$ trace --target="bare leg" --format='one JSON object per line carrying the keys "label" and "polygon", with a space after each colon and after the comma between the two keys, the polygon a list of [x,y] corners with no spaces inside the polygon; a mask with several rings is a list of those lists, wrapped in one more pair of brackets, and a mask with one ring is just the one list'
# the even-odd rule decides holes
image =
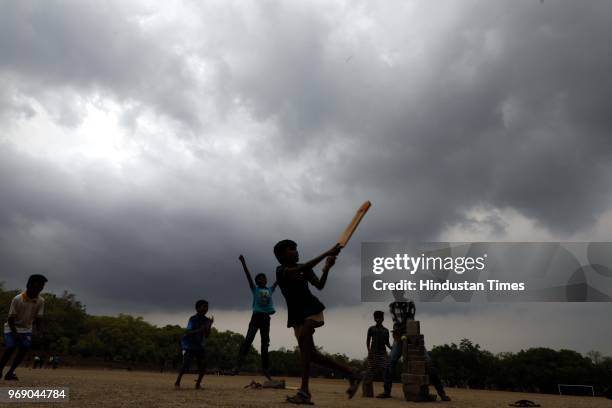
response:
{"label": "bare leg", "polygon": [[6,348],[1,358],[0,359],[0,377],[2,374],[2,372],[5,366],[12,355],[15,352],[16,348],[14,347],[9,347],[11,348]]}
{"label": "bare leg", "polygon": [[309,394],[310,363],[314,363],[323,367],[338,371],[344,374],[352,384],[358,376],[347,366],[338,362],[330,357],[322,354],[316,350],[313,337],[316,327],[320,327],[320,323],[306,319],[300,333],[299,344],[301,355],[303,368],[301,390]]}
{"label": "bare leg", "polygon": [[183,364],[178,374],[175,384],[175,388],[180,388],[180,383],[182,378],[184,374],[189,368],[191,364],[192,357],[192,353],[189,351],[185,351],[184,355],[183,356]]}
{"label": "bare leg", "polygon": [[175,388],[180,388],[180,384],[182,377],[184,373],[184,371],[181,367],[181,370],[180,370],[177,378],[174,385],[175,385]]}
{"label": "bare leg", "polygon": [[15,369],[17,368],[24,358],[27,352],[27,349],[19,347],[17,350],[17,353],[15,357],[11,366],[7,372],[7,376],[14,374]]}
{"label": "bare leg", "polygon": [[199,355],[197,359],[198,369],[199,370],[195,388],[200,390],[201,386],[201,382],[206,370],[206,359],[205,352],[202,352],[202,355]]}
{"label": "bare leg", "polygon": [[301,329],[298,340],[300,350],[302,366],[302,380],[300,389],[307,394],[310,395],[309,388],[310,364],[311,364],[314,347],[313,335],[315,328],[315,322],[306,319]]}
{"label": "bare leg", "polygon": [[348,367],[340,363],[334,359],[321,353],[317,351],[313,343],[313,353],[312,351],[311,361],[316,364],[330,369],[338,371],[349,377],[353,377],[353,371]]}

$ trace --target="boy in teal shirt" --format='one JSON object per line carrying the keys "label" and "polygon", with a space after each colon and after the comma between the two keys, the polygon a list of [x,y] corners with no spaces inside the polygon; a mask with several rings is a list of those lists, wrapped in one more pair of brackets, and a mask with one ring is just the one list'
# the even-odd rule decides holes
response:
{"label": "boy in teal shirt", "polygon": [[269,379],[271,379],[269,372],[269,359],[268,355],[270,324],[270,316],[276,312],[271,298],[278,283],[274,283],[271,287],[267,287],[267,278],[265,274],[261,273],[256,275],[254,283],[246,264],[244,256],[240,254],[239,259],[242,265],[253,296],[252,308],[253,312],[245,339],[240,348],[234,373],[238,373],[241,367],[258,330],[260,331],[261,343],[261,361],[263,374]]}

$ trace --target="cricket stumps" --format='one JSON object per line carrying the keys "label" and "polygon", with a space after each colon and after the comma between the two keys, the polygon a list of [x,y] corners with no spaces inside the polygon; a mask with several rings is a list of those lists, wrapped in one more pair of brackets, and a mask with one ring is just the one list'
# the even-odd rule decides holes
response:
{"label": "cricket stumps", "polygon": [[403,358],[404,368],[401,377],[403,388],[404,396],[407,401],[416,402],[434,401],[437,396],[429,394],[429,363],[425,355],[426,351],[425,346],[424,335],[420,334],[420,321],[410,320],[406,322],[406,333],[402,336],[403,344]]}

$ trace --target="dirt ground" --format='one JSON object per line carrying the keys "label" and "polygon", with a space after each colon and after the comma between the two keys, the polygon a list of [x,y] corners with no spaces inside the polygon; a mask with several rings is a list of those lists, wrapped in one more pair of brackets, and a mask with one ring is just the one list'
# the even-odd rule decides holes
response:
{"label": "dirt ground", "polygon": [[[294,406],[284,402],[285,396],[296,392],[291,390],[264,390],[242,389],[253,379],[262,382],[261,378],[246,376],[233,377],[217,376],[207,376],[204,380],[204,390],[193,390],[195,375],[186,375],[183,379],[183,390],[173,390],[174,373],[133,372],[113,370],[77,370],[69,369],[47,370],[22,369],[18,370],[21,380],[18,384],[0,381],[0,387],[14,386],[27,387],[61,386],[70,388],[70,401],[66,403],[45,404],[41,403],[8,403],[0,405],[8,407],[93,407],[97,408],[114,407],[146,408],[153,407],[287,407]],[[523,398],[537,402],[544,408],[585,408],[612,407],[612,401],[603,398],[563,396],[454,389],[446,390],[453,400],[449,402],[411,403],[402,400],[400,385],[394,385],[392,400],[364,399],[359,394],[352,400],[347,400],[345,394],[346,382],[338,380],[314,379],[311,388],[314,403],[319,407],[402,407],[406,408],[428,406],[455,408],[508,407],[509,403]],[[300,383],[297,378],[287,378],[287,386],[296,386]],[[379,392],[383,385],[375,383],[375,393]]]}

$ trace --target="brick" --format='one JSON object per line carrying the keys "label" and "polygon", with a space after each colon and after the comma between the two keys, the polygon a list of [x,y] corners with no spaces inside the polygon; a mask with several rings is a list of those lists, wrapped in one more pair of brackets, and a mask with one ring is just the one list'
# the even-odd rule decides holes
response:
{"label": "brick", "polygon": [[425,355],[426,349],[423,345],[414,345],[406,344],[404,349],[407,351],[414,352],[418,352],[423,354],[424,355]]}
{"label": "brick", "polygon": [[406,335],[410,336],[411,335],[419,335],[420,333],[420,321],[412,321],[410,320],[406,322]]}
{"label": "brick", "polygon": [[420,334],[418,335],[406,335],[406,339],[409,344],[424,344],[424,335]]}
{"label": "brick", "polygon": [[425,342],[424,339],[413,339],[407,338],[406,340],[406,344],[413,347],[423,347],[425,346]]}
{"label": "brick", "polygon": [[429,369],[429,365],[427,361],[423,360],[417,361],[419,360],[414,360],[416,361],[408,361],[407,367],[408,373],[413,374],[419,374],[424,375],[428,374]]}
{"label": "brick", "polygon": [[402,383],[408,385],[425,385],[429,384],[429,379],[428,375],[420,374],[422,375],[416,374],[405,374],[405,373],[401,375],[401,377]]}
{"label": "brick", "polygon": [[404,352],[404,358],[405,358],[411,361],[418,361],[425,360],[424,352],[420,351],[409,351],[411,350]]}
{"label": "brick", "polygon": [[416,401],[414,402],[423,401],[429,401],[429,388],[427,385],[419,386],[403,385],[404,398],[408,401]]}

